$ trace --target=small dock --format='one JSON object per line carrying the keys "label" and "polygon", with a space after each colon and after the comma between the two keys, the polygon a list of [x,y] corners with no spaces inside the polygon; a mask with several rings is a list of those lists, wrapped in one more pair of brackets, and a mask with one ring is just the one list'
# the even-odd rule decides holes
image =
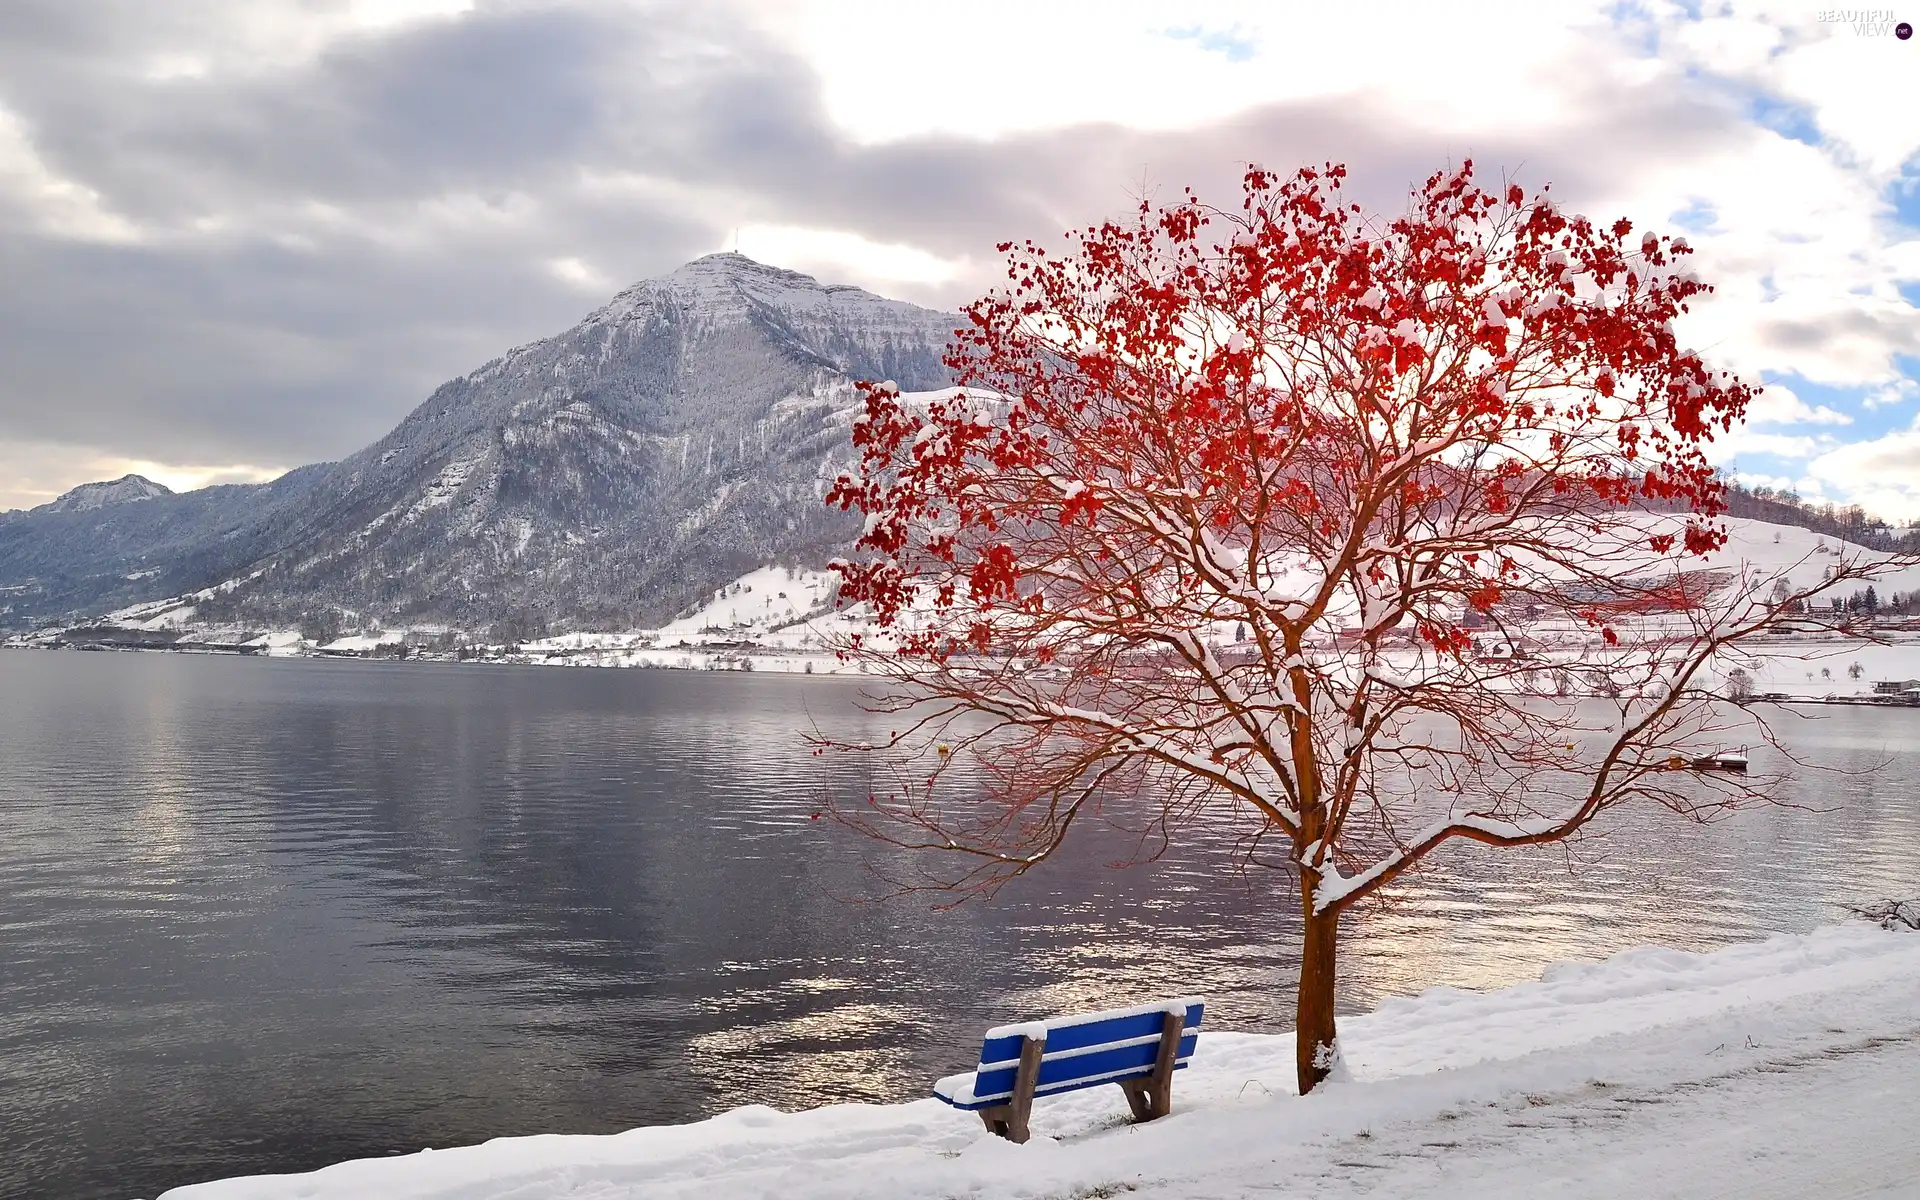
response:
{"label": "small dock", "polygon": [[1746,774],[1750,763],[1744,750],[1691,757],[1675,754],[1670,756],[1666,763],[1666,770],[1673,771],[1712,772]]}

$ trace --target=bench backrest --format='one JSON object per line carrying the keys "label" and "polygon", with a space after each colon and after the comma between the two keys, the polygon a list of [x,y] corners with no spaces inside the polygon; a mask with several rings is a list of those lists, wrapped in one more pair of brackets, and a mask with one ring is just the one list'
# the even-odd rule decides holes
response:
{"label": "bench backrest", "polygon": [[1034,1095],[1043,1095],[1152,1075],[1168,1013],[1184,1013],[1184,1021],[1174,1069],[1183,1068],[1194,1052],[1204,1011],[1202,999],[1189,997],[1128,1008],[996,1028],[985,1035],[968,1108],[1003,1103],[1012,1093],[1024,1039],[1032,1037],[1045,1042]]}

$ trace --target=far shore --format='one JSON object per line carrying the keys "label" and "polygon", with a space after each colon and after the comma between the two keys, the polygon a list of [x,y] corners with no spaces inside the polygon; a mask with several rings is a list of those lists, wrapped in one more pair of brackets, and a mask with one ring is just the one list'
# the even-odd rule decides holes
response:
{"label": "far shore", "polygon": [[[616,639],[628,642],[545,646],[532,650],[502,646],[472,646],[466,652],[432,649],[359,637],[357,645],[317,647],[304,642],[263,638],[243,644],[180,641],[169,645],[86,645],[17,637],[0,642],[1,649],[323,659],[370,662],[695,671],[860,677],[869,674],[857,664],[842,663],[831,652],[740,641],[647,645],[645,633],[563,635],[542,641]],[[1852,642],[1811,640],[1774,645],[1745,656],[1749,665],[1766,660],[1747,703],[1751,705],[1819,705],[1920,709],[1920,687],[1899,692],[1885,690],[1897,683],[1920,684],[1920,641],[1864,645]],[[1820,692],[1794,691],[1793,683],[1779,678],[1790,665],[1827,661],[1842,656],[1873,661],[1853,676],[1845,668],[1818,682]],[[1561,698],[1609,698],[1594,692],[1571,692]],[[1542,657],[1542,669],[1551,669],[1556,660]],[[1896,673],[1912,677],[1887,682]]]}

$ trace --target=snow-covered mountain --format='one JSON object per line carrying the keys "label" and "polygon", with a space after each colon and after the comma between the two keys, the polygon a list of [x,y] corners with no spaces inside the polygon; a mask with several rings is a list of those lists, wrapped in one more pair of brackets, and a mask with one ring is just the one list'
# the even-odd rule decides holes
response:
{"label": "snow-covered mountain", "polygon": [[115,505],[174,495],[170,488],[131,472],[117,480],[83,484],[32,510],[41,513],[88,511]]}
{"label": "snow-covered mountain", "polygon": [[[715,589],[764,564],[814,565],[858,527],[822,505],[832,455],[847,455],[854,378],[892,378],[908,389],[935,389],[949,380],[940,358],[959,318],[720,253],[627,289],[569,331],[515,350],[439,388],[389,435],[340,463],[309,468],[256,492],[250,514],[232,523],[227,512],[194,514],[190,535],[163,546],[164,562],[128,541],[116,519],[57,529],[76,514],[34,512],[0,520],[0,587],[40,597],[27,611],[81,614],[234,581],[198,610],[202,619],[276,624],[438,621],[525,638],[557,629],[656,625],[705,600]],[[131,506],[162,512],[199,492]]]}
{"label": "snow-covered mountain", "polygon": [[215,486],[128,503],[63,511],[32,510],[0,513],[0,630],[93,615],[133,603],[190,592],[231,577],[277,545],[288,526],[299,518],[302,497],[331,470],[326,464],[300,468],[268,484]]}

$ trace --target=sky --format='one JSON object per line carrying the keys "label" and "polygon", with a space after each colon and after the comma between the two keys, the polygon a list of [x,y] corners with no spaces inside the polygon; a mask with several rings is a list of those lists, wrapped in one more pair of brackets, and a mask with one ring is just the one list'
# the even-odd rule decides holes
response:
{"label": "sky", "polygon": [[931,306],[956,307],[1001,280],[996,241],[1056,235],[1193,186],[1203,199],[1235,200],[1241,169],[1345,161],[1360,200],[1391,214],[1418,180],[1464,158],[1534,189],[1549,182],[1564,208],[1686,235],[1715,294],[1680,329],[1714,364],[1768,385],[1747,426],[1715,450],[1732,475],[1904,520],[1920,518],[1920,42],[1891,32],[1912,10],[1535,0],[1291,3],[1280,0],[684,0],[8,0],[0,6],[0,509],[34,506],[81,482],[139,472],[177,489],[266,479],[294,466],[342,457],[383,435],[434,388],[515,346],[566,329],[625,285],[721,249]]}

